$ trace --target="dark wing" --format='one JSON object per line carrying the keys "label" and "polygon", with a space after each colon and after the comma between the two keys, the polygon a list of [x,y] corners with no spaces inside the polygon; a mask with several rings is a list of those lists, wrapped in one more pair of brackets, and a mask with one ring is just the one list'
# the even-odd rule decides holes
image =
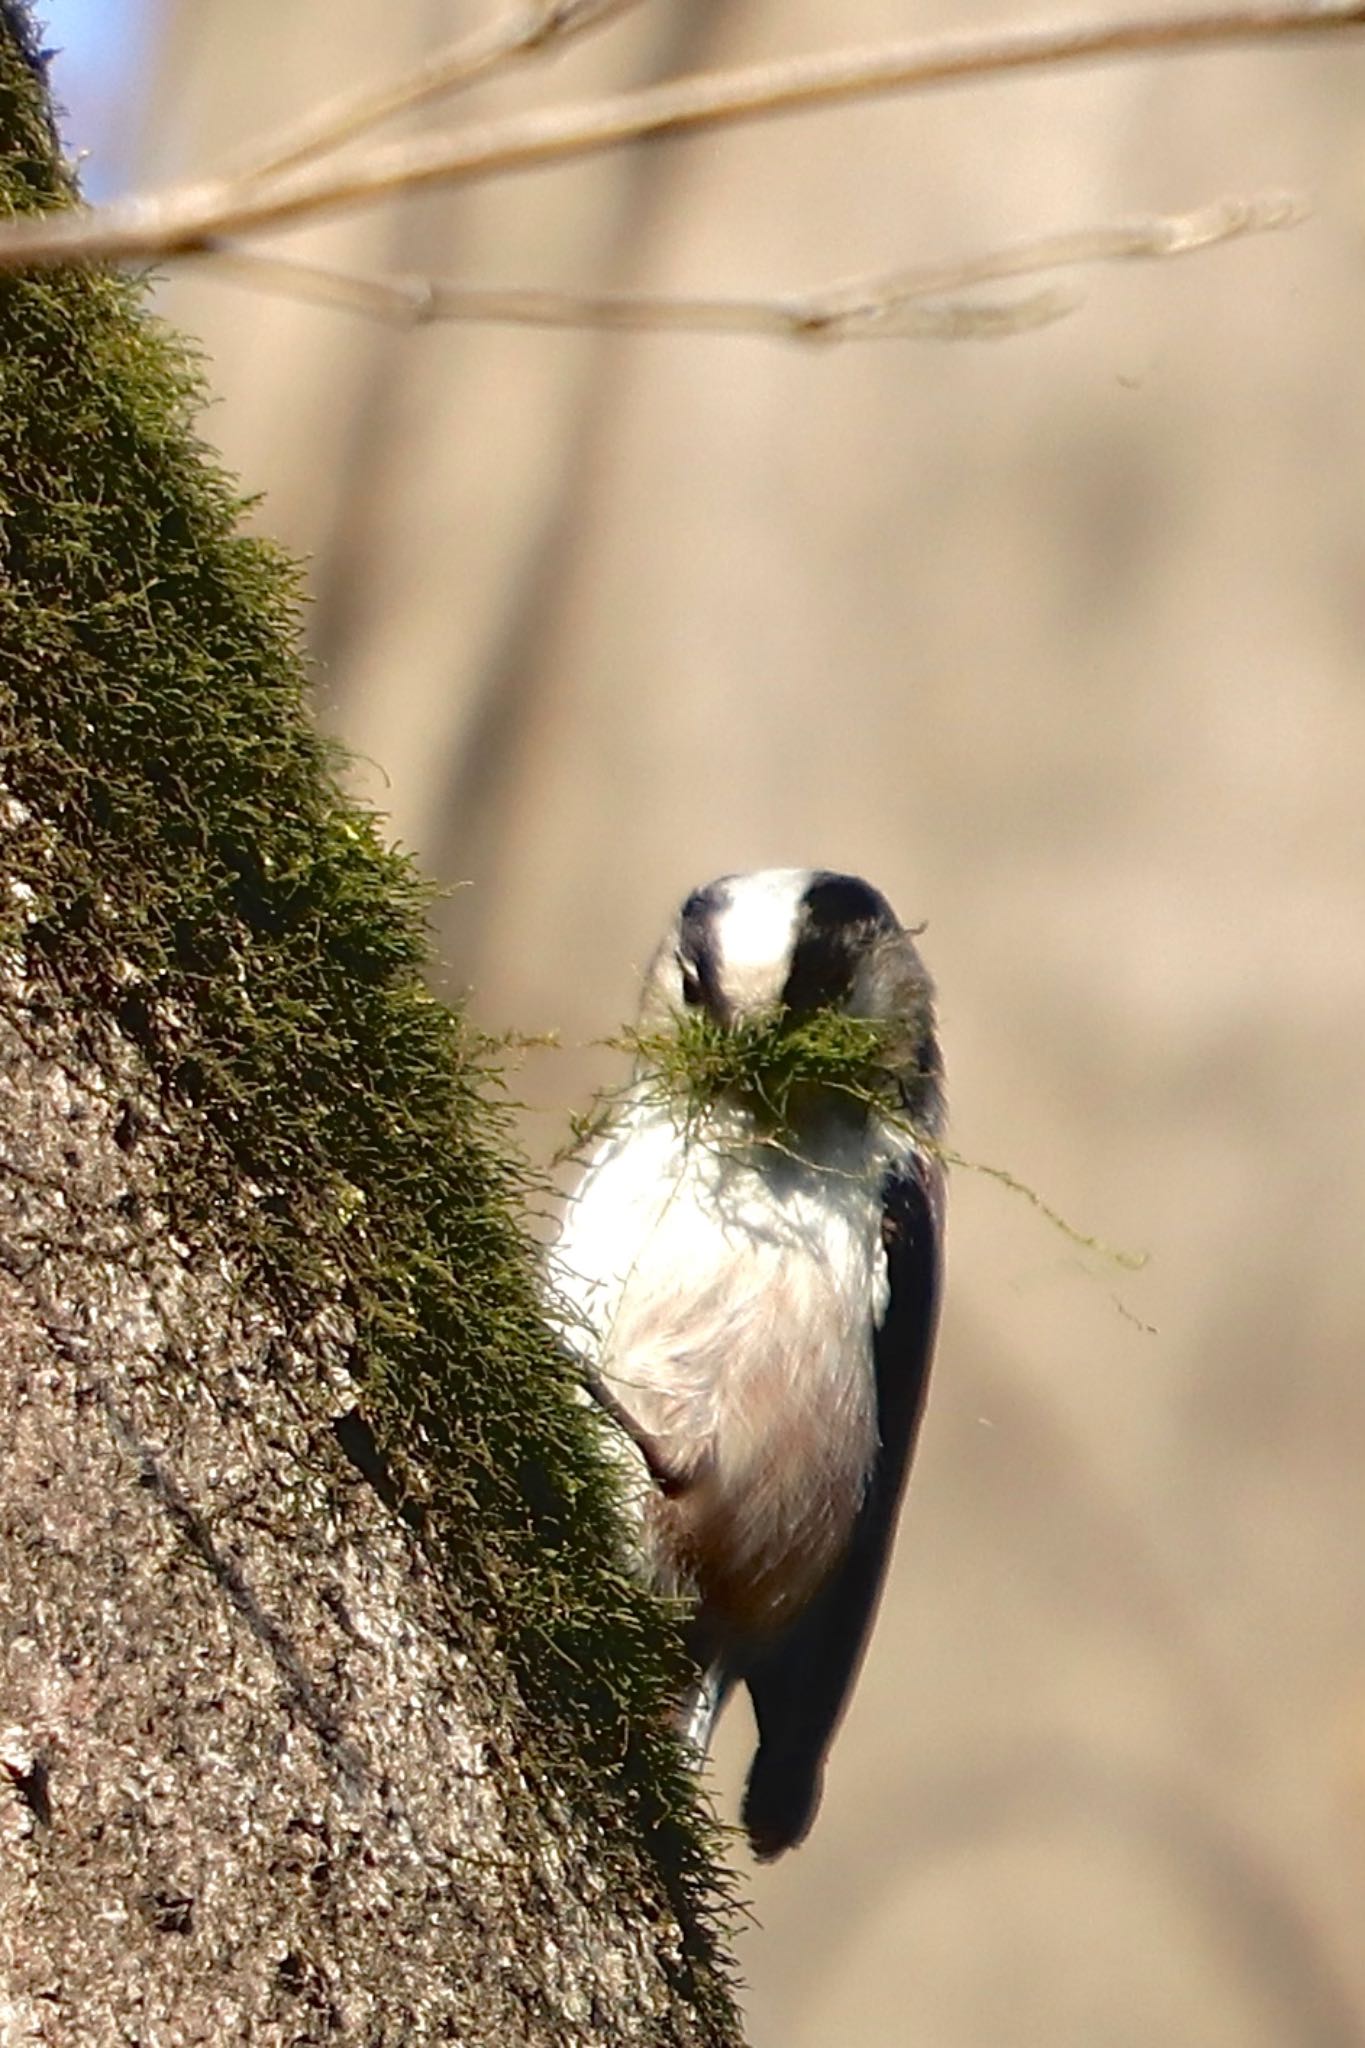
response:
{"label": "dark wing", "polygon": [[881,1446],[848,1551],[830,1581],[780,1641],[744,1669],[760,1735],[743,1805],[743,1820],[755,1855],[766,1861],[802,1841],[814,1818],[822,1790],[824,1760],[859,1669],[891,1551],[896,1519],[923,1408],[938,1313],[942,1251],[943,1182],[939,1168],[924,1162],[894,1175],[883,1190],[883,1230],[890,1286],[889,1304],[874,1343]]}

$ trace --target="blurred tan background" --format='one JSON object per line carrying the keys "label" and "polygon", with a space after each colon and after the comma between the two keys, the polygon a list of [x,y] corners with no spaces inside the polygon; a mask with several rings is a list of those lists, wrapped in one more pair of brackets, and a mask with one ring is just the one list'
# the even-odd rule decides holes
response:
{"label": "blurred tan background", "polygon": [[[220,403],[208,426],[263,503],[260,524],[308,556],[321,717],[364,757],[357,778],[450,894],[438,922],[449,979],[490,1027],[560,1031],[571,1049],[620,1024],[660,924],[686,888],[726,868],[801,861],[862,871],[930,928],[960,1150],[1020,1174],[1086,1230],[1152,1256],[1137,1278],[1077,1250],[1016,1197],[966,1171],[953,1184],[950,1294],[934,1395],[885,1611],[808,1846],[749,1882],[758,1920],[741,1945],[753,2048],[1325,2047],[1365,2040],[1365,1385],[1360,1274],[1365,1168],[1365,40],[1341,39],[1000,83],[655,147],[466,194],[425,197],[291,242],[360,270],[414,270],[476,281],[778,291],[1071,226],[1288,185],[1317,197],[1309,225],[1179,262],[1086,274],[1084,308],[1064,325],[1002,343],[787,351],[760,341],[390,329],[178,272],[164,308],[204,342]],[[333,89],[390,73],[483,13],[459,0],[163,0],[126,169],[143,184],[207,168]],[[494,109],[760,56],[1047,13],[987,0],[655,0],[609,34],[478,96]],[[603,1068],[603,1055],[567,1050],[527,1067],[531,1143],[546,1151]],[[731,1804],[748,1734],[736,1714],[716,1771]]]}

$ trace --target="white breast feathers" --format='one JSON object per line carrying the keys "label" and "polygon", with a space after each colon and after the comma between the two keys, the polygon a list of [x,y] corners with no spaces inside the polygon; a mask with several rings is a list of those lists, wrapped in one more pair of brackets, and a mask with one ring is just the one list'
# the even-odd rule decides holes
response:
{"label": "white breast feathers", "polygon": [[877,1422],[872,1340],[887,1304],[876,1135],[844,1130],[818,1156],[798,1159],[778,1148],[683,1128],[665,1108],[639,1100],[600,1147],[569,1207],[554,1261],[556,1313],[563,1335],[637,1424],[655,1440],[678,1489],[641,1488],[644,1545],[649,1569],[663,1586],[696,1592],[719,1632],[772,1632],[805,1603],[844,1550],[876,1454]]}

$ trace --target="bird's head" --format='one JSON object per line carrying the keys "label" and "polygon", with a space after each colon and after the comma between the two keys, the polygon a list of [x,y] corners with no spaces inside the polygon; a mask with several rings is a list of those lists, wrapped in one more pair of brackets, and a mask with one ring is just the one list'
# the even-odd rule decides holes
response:
{"label": "bird's head", "polygon": [[880,892],[858,877],[811,869],[773,869],[719,878],[689,895],[646,972],[636,1044],[641,1064],[666,1074],[697,1107],[723,1096],[765,1105],[784,1123],[788,1104],[822,1093],[869,1100],[896,1097],[919,1129],[932,1135],[941,1123],[941,1068],[935,1035],[932,984],[915,945]]}

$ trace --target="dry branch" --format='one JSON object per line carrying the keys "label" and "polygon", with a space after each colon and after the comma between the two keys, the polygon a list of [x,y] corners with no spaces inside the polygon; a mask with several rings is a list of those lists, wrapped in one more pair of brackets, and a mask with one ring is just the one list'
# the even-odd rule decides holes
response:
{"label": "dry branch", "polygon": [[1138,16],[1115,22],[842,50],[676,79],[585,104],[546,109],[371,149],[347,161],[306,164],[267,180],[236,177],[195,183],[63,219],[25,219],[0,228],[0,269],[90,260],[158,260],[199,252],[224,237],[280,227],[404,191],[470,181],[560,163],[649,137],[705,131],[851,100],[1016,72],[1111,58],[1194,50],[1313,34],[1365,24],[1365,0],[1291,0],[1291,4],[1238,6],[1191,16]]}
{"label": "dry branch", "polygon": [[229,244],[211,253],[216,274],[406,326],[451,321],[553,327],[751,335],[786,341],[1000,338],[1065,317],[1075,302],[1064,293],[1048,289],[1007,304],[961,300],[953,295],[989,283],[1093,264],[1184,255],[1236,237],[1283,228],[1305,219],[1308,209],[1298,198],[1278,196],[1224,200],[1182,215],[1102,225],[1032,239],[964,260],[904,269],[881,277],[846,281],[785,298],[604,292],[583,293],[541,288],[485,288],[414,276],[388,278],[359,275]]}
{"label": "dry branch", "polygon": [[464,90],[517,61],[546,53],[605,25],[639,4],[639,0],[523,0],[523,4],[481,28],[444,44],[401,77],[354,94],[339,95],[254,150],[235,170],[241,180],[263,180],[343,147],[382,122]]}

